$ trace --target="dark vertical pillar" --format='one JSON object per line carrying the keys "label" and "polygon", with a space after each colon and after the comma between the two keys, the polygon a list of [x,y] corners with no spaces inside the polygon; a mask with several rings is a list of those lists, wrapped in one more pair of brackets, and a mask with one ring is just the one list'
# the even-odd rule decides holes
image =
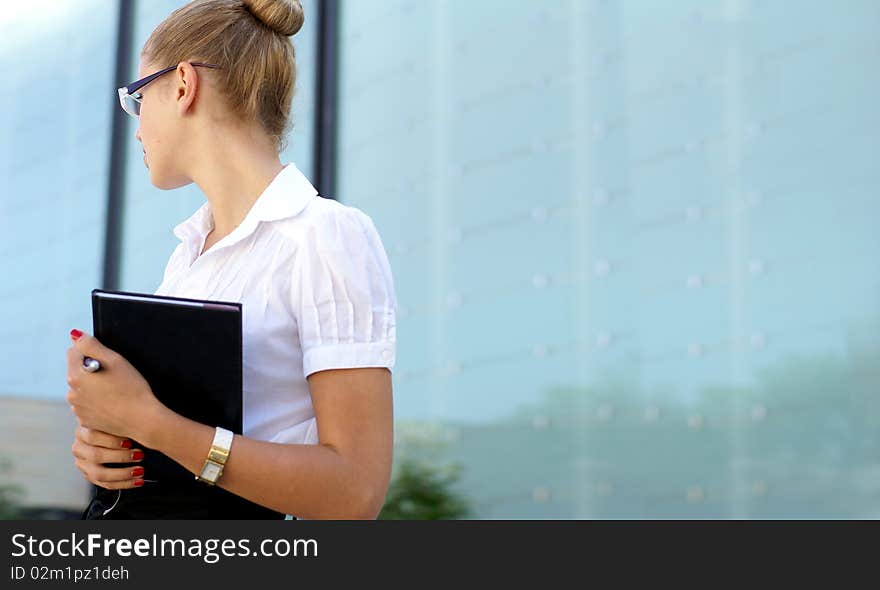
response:
{"label": "dark vertical pillar", "polygon": [[[102,289],[118,289],[120,270],[120,260],[122,244],[123,196],[126,168],[126,143],[130,138],[125,137],[128,115],[123,112],[115,96],[113,102],[107,193],[107,210],[105,232]],[[132,41],[134,0],[119,0],[114,80],[115,86],[107,91],[115,92],[115,88],[131,81],[132,65]]]}
{"label": "dark vertical pillar", "polygon": [[315,185],[321,195],[335,199],[337,121],[338,41],[339,19],[339,0],[319,0],[317,5],[319,9],[319,19],[317,41],[317,51],[318,55],[316,89],[315,143],[314,147]]}
{"label": "dark vertical pillar", "polygon": [[[120,261],[122,243],[123,193],[125,178],[126,157],[125,148],[126,114],[121,109],[115,96],[116,88],[131,81],[131,54],[134,5],[134,0],[119,0],[119,9],[117,25],[116,54],[114,70],[114,86],[106,90],[113,92],[111,134],[109,160],[109,170],[106,201],[107,205],[106,215],[101,288],[109,290],[119,289]],[[94,497],[100,488],[92,483],[90,497]]]}

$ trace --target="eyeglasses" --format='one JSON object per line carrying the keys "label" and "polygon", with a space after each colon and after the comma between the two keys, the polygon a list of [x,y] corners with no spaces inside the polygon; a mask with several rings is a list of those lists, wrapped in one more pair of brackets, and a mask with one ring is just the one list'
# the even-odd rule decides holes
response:
{"label": "eyeglasses", "polygon": [[[136,92],[146,85],[162,75],[174,70],[179,66],[173,65],[151,74],[117,90],[122,109],[128,114],[135,118],[139,118],[142,99],[142,93]],[[221,66],[197,62],[189,62],[194,66],[198,66],[216,68],[221,68]]]}

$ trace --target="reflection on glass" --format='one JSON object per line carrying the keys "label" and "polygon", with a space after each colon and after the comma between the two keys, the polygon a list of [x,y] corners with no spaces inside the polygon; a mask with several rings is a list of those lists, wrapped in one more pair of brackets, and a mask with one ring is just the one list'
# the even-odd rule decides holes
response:
{"label": "reflection on glass", "polygon": [[382,12],[360,1],[342,3],[338,197],[372,215],[389,252],[399,295],[399,367],[395,374],[395,411],[400,439],[434,460],[463,464],[461,486],[481,518],[874,517],[880,484],[880,410],[875,393],[880,382],[880,287],[877,173],[879,83],[864,73],[876,59],[880,6],[868,0],[838,5],[821,1],[793,9],[784,2],[556,2],[390,2]]}
{"label": "reflection on glass", "polygon": [[[0,371],[0,394],[62,401],[67,391],[63,369],[70,327],[91,325],[90,290],[101,281],[103,252],[111,109],[117,97],[111,91],[95,92],[113,87],[112,75],[115,56],[116,6],[95,0],[59,0],[39,11],[23,3],[7,3],[0,12],[0,67],[4,73],[0,91],[0,269],[0,321],[5,335],[0,350],[6,370]],[[50,78],[52,91],[46,89]]]}

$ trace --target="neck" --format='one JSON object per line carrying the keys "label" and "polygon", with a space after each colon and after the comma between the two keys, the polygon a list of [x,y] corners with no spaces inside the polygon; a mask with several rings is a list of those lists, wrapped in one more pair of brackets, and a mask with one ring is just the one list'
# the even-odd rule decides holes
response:
{"label": "neck", "polygon": [[213,220],[213,234],[217,240],[232,232],[244,219],[261,194],[283,168],[278,154],[273,148],[245,135],[230,134],[204,149],[193,170],[191,178],[207,197]]}

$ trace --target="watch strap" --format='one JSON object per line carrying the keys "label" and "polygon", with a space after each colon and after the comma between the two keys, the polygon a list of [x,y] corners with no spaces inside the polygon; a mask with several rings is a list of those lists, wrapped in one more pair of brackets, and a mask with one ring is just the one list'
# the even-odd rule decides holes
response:
{"label": "watch strap", "polygon": [[[234,436],[234,432],[219,426],[215,428],[215,434],[208,455],[200,473],[195,475],[195,479],[204,483],[211,485],[215,485],[222,473],[228,458]],[[213,471],[217,474],[213,477],[209,475],[202,476]],[[208,471],[212,467],[216,468]]]}

